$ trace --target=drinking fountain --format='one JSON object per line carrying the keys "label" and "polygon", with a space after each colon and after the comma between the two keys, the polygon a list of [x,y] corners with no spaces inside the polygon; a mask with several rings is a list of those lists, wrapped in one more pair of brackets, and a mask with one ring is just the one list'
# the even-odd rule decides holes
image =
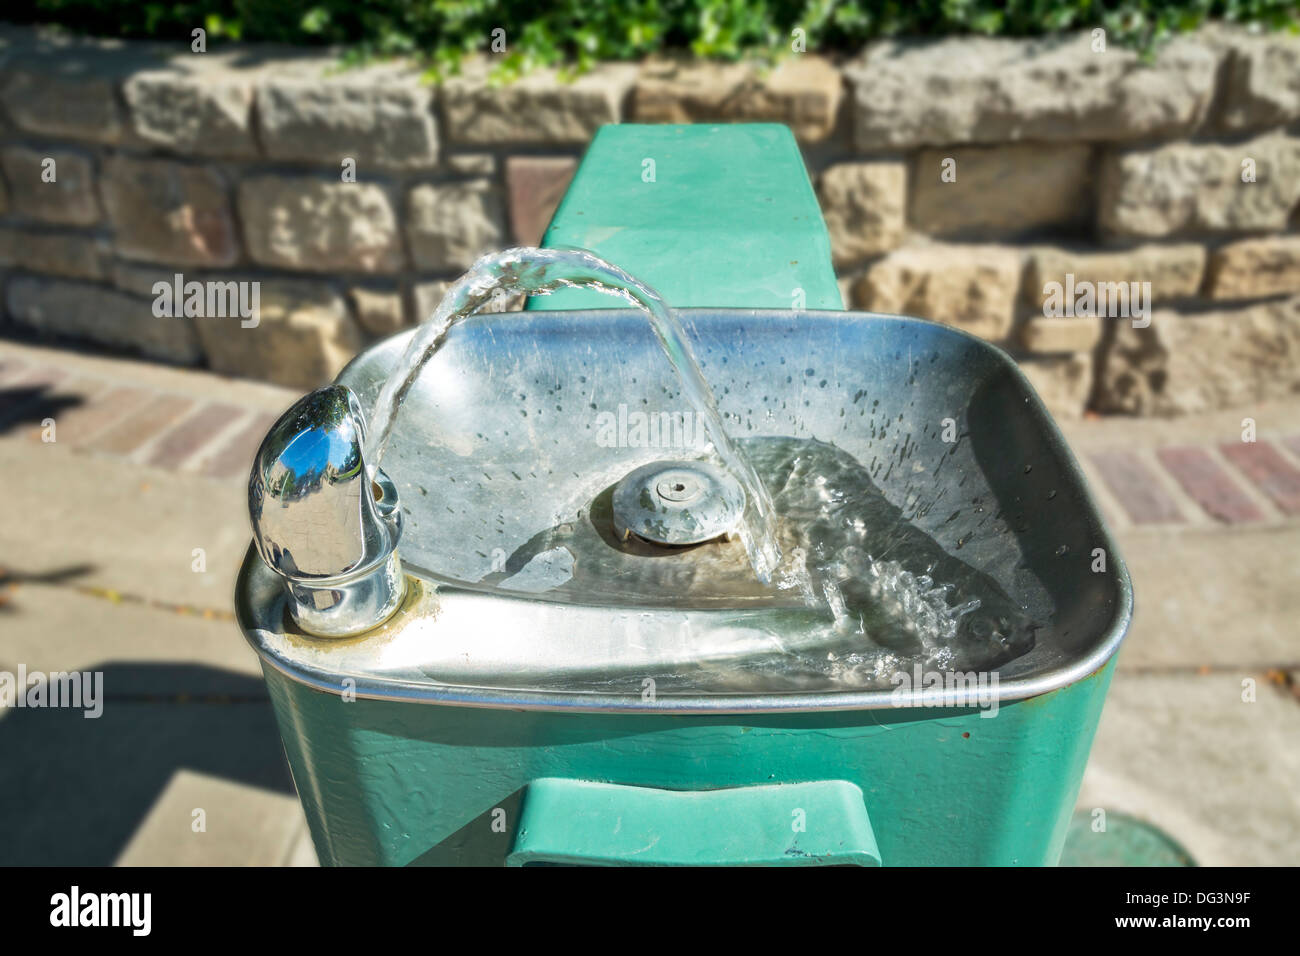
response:
{"label": "drinking fountain", "polygon": [[[1117,652],[1132,615],[1132,591],[1124,564],[1058,428],[1016,364],[995,346],[938,322],[840,310],[825,229],[793,139],[783,126],[606,126],[595,139],[542,245],[488,257],[454,288],[431,322],[374,344],[331,383],[299,400],[272,428],[254,460],[248,489],[254,536],[236,588],[237,620],[260,660],[319,861],[332,865],[501,864],[1043,865],[1058,861]],[[537,294],[520,314],[471,314],[503,280]],[[657,157],[656,182],[637,178],[643,156]],[[606,428],[611,416],[634,416],[644,429]],[[633,289],[616,308],[597,289]]]}

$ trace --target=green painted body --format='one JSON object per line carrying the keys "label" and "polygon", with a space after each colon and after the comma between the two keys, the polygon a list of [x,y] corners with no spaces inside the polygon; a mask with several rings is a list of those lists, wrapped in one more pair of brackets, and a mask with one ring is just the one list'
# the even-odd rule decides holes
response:
{"label": "green painted body", "polygon": [[[844,308],[833,268],[828,234],[796,142],[788,127],[775,124],[744,125],[605,125],[595,136],[543,239],[544,248],[582,247],[622,267],[659,292],[674,307],[724,307],[839,309]],[[609,296],[585,290],[564,290],[529,300],[528,309],[609,309],[619,304]],[[653,161],[654,181],[646,182],[647,161]]]}
{"label": "green painted body", "polygon": [[[516,711],[344,699],[309,688],[267,668],[267,680],[293,774],[322,865],[502,865],[515,851],[526,790],[533,781],[556,778],[676,791],[724,791],[739,813],[749,805],[741,788],[842,780],[859,787],[882,865],[1052,865],[1060,854],[1114,662],[1062,690],[1001,706],[992,718],[972,709],[908,709],[761,715],[690,716]],[[639,863],[638,855],[611,853],[609,827],[579,827],[570,821],[571,858]],[[753,847],[730,847],[724,859],[692,859],[696,863],[770,862],[771,841],[756,841]],[[772,829],[789,835],[799,795],[772,806]],[[663,832],[683,826],[677,818],[662,818]],[[628,811],[647,804],[629,800]]]}
{"label": "green painted body", "polygon": [[[341,698],[298,683],[269,666],[264,669],[289,761],[322,865],[560,863],[773,863],[850,862],[871,865],[1041,865],[1057,863],[1115,660],[1108,665],[1063,689],[1002,705],[995,715],[975,709],[895,709],[692,716],[657,713],[547,712]],[[799,288],[809,309],[842,309],[824,226],[795,141],[784,126],[608,127],[598,133],[549,230],[544,244],[592,249],[657,288],[673,306],[792,307]],[[610,308],[608,297],[571,289],[530,303],[530,308]],[[655,158],[655,183],[641,179],[645,158]],[[802,810],[807,829],[794,828]]]}

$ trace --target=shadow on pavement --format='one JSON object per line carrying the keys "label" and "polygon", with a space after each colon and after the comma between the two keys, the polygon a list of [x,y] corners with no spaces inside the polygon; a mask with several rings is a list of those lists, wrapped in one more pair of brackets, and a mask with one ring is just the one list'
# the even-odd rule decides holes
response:
{"label": "shadow on pavement", "polygon": [[[286,794],[294,793],[266,689],[260,678],[198,665],[166,664],[110,664],[103,667],[103,710],[99,718],[86,718],[80,709],[9,709],[0,720],[0,865],[112,865],[175,773],[184,769]],[[114,696],[114,687],[166,686],[178,689],[166,695],[136,694]],[[190,697],[179,689],[217,685],[227,692]]]}
{"label": "shadow on pavement", "polygon": [[57,420],[59,414],[70,408],[84,404],[84,398],[76,395],[61,395],[50,392],[47,385],[0,389],[0,436],[9,433],[21,426],[39,424],[48,418]]}
{"label": "shadow on pavement", "polygon": [[16,571],[0,564],[0,613],[13,613],[16,609],[8,599],[8,593],[13,586],[30,583],[54,585],[63,584],[86,575],[95,570],[95,566],[88,564],[75,565],[60,569],[36,573],[29,573]]}

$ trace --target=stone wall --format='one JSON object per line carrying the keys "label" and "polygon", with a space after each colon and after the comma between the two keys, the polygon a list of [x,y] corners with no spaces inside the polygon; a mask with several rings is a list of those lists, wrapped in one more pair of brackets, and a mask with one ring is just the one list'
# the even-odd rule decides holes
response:
{"label": "stone wall", "polygon": [[[251,46],[201,54],[162,45],[78,42],[27,29],[0,29],[0,252],[6,320],[14,332],[48,334],[306,388],[327,379],[359,348],[426,315],[448,282],[487,249],[538,240],[588,141],[599,125],[615,122],[780,121],[796,131],[823,205],[848,306],[911,314],[959,326],[1011,350],[1059,416],[1095,411],[1166,414],[1248,402],[1300,389],[1300,37],[1256,36],[1217,26],[1173,42],[1148,66],[1117,46],[1100,52],[1089,34],[1046,40],[962,38],[926,43],[882,42],[841,63],[799,54],[773,70],[680,61],[604,65],[570,84],[543,70],[504,88],[487,82],[484,62],[435,88],[401,63],[343,71],[327,56]],[[258,332],[242,335],[231,317],[156,317],[155,282],[259,283]],[[1154,311],[1145,316],[1063,314],[1051,287],[1110,289],[1147,282]]]}

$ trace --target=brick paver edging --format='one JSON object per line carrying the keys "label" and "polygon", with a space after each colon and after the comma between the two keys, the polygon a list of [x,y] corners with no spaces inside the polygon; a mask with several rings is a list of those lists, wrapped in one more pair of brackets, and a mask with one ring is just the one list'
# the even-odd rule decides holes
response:
{"label": "brick paver edging", "polygon": [[1250,525],[1281,521],[1300,515],[1300,434],[1271,439],[1157,447],[1148,453],[1138,449],[1105,449],[1088,452],[1084,458],[1116,501],[1127,519],[1135,525],[1175,525],[1209,520],[1225,525]]}
{"label": "brick paver edging", "polygon": [[244,480],[257,448],[277,416],[264,410],[222,400],[208,400],[171,391],[118,383],[89,374],[73,375],[56,368],[0,354],[0,435],[20,432],[33,441],[46,440],[45,421],[54,421],[54,441],[81,451],[118,458],[166,470],[194,472],[219,480]]}

